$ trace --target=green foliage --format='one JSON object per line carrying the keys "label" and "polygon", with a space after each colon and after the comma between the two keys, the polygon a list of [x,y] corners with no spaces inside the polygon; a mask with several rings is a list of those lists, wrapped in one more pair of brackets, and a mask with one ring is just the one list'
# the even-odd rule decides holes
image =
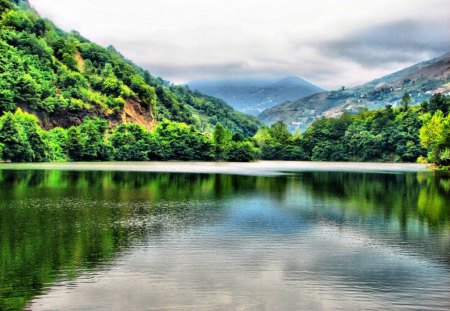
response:
{"label": "green foliage", "polygon": [[[178,99],[187,103],[195,113],[203,117],[204,122],[207,126],[202,130],[213,131],[208,125],[214,125],[219,122],[233,133],[240,133],[246,136],[250,136],[254,135],[262,124],[256,117],[249,116],[235,110],[222,100],[209,96],[203,94],[197,91],[191,91],[188,87],[180,86],[173,86],[169,89],[175,93]],[[194,124],[191,120],[190,124]]]}
{"label": "green foliage", "polygon": [[67,148],[70,158],[77,161],[108,160],[112,152],[110,144],[105,138],[106,131],[108,127],[107,121],[96,118],[92,119],[88,118],[78,127],[73,127],[68,130],[68,143]]}
{"label": "green foliage", "polygon": [[2,144],[2,150],[1,159],[17,162],[29,162],[33,159],[33,154],[25,132],[18,122],[15,117],[12,113],[8,112],[0,119],[0,141]]}
{"label": "green foliage", "polygon": [[215,154],[216,154],[215,158],[218,160],[224,160],[227,156],[225,152],[226,152],[230,145],[232,141],[232,133],[224,127],[221,123],[217,123],[213,134],[213,140],[215,148]]}
{"label": "green foliage", "polygon": [[[284,126],[278,122],[269,127],[261,128],[254,137],[260,148],[262,159],[271,160],[303,160],[326,161],[391,161],[414,162],[419,158],[423,158],[427,153],[430,161],[445,165],[448,154],[448,138],[447,124],[443,112],[432,118],[430,114],[423,116],[424,107],[411,108],[404,103],[400,110],[394,110],[389,104],[385,109],[372,111],[365,110],[355,115],[344,114],[339,118],[322,118],[314,122],[304,133],[292,135],[286,131]],[[442,107],[448,102],[448,98],[435,95],[432,99],[432,107],[438,106]],[[423,124],[424,119],[426,124],[420,131]],[[407,95],[402,101],[407,101]],[[421,134],[419,139],[419,129]]]}
{"label": "green foliage", "polygon": [[155,130],[155,138],[158,142],[158,151],[155,153],[158,158],[162,160],[212,160],[214,157],[213,145],[211,139],[198,131],[194,126],[176,122],[164,121],[159,124]]}
{"label": "green foliage", "polygon": [[109,139],[114,149],[114,159],[120,161],[142,161],[149,160],[149,155],[154,147],[150,133],[145,130],[142,126],[135,124],[122,124],[113,130]]}
{"label": "green foliage", "polygon": [[400,104],[401,110],[405,112],[409,109],[409,105],[411,101],[411,98],[409,94],[407,93],[405,93],[402,98]]}
{"label": "green foliage", "polygon": [[283,122],[279,121],[271,125],[270,129],[269,130],[271,136],[275,141],[283,144],[287,142],[290,136],[291,136],[286,126]]}
{"label": "green foliage", "polygon": [[316,145],[312,150],[311,160],[316,161],[343,161],[348,159],[348,156],[345,150],[345,147],[341,144],[337,144],[329,141],[325,141]]}
{"label": "green foliage", "polygon": [[44,132],[38,124],[38,119],[34,116],[23,112],[19,109],[15,114],[8,112],[3,115],[0,119],[0,140],[2,147],[0,158],[4,160],[16,162],[39,162],[51,160],[50,148],[44,137]]}
{"label": "green foliage", "polygon": [[[333,156],[333,160],[345,160],[345,158],[337,156],[341,154],[340,149],[334,150],[332,149],[337,147],[335,145],[343,144],[344,135],[351,122],[347,115],[343,115],[340,119],[329,118],[331,119],[324,118],[320,119],[312,124],[305,132],[302,138],[306,155],[312,159],[313,157],[317,160],[326,160],[326,154],[335,154],[336,156]],[[321,151],[322,147],[323,148],[328,150]]]}
{"label": "green foliage", "polygon": [[46,132],[39,126],[37,116],[25,113],[18,109],[15,114],[8,112],[0,119],[0,160],[19,162],[44,161],[103,161],[107,160],[130,161],[161,160],[203,160],[252,161],[258,158],[259,151],[252,141],[240,134],[232,135],[230,131],[218,124],[215,135],[201,133],[192,125],[167,121],[162,122],[152,131],[148,131],[139,124],[122,124],[108,130],[108,121],[97,118],[86,118],[79,126],[73,126],[66,130],[58,127]]}
{"label": "green foliage", "polygon": [[259,151],[252,142],[248,141],[239,141],[237,142],[233,141],[225,151],[225,157],[224,157],[227,161],[238,162],[245,162],[254,161],[258,159],[259,155]]}
{"label": "green foliage", "polygon": [[440,93],[437,93],[433,95],[429,101],[430,102],[423,103],[425,104],[425,108],[424,110],[432,114],[433,114],[439,110],[443,112],[445,115],[449,113],[450,109],[450,98]]}
{"label": "green foliage", "polygon": [[[261,124],[256,118],[247,116],[235,111],[225,103],[217,99],[193,92],[184,86],[174,86],[142,69],[127,60],[116,50],[112,47],[105,48],[90,42],[75,32],[68,33],[59,29],[47,20],[41,18],[20,1],[14,3],[4,0],[0,0],[0,115],[7,111],[13,111],[19,107],[27,111],[36,112],[44,121],[57,119],[57,125],[68,127],[89,116],[116,121],[128,102],[140,104],[139,112],[151,123],[154,119],[161,121],[166,119],[195,126],[198,131],[211,132],[218,121],[232,132],[253,135]],[[68,118],[57,118],[65,114]]]}
{"label": "green foliage", "polygon": [[352,160],[373,161],[406,161],[413,162],[420,156],[424,156],[425,152],[420,146],[418,132],[421,126],[421,122],[419,118],[419,112],[415,109],[409,109],[405,112],[395,111],[389,105],[385,109],[367,113],[364,117],[360,118],[356,116],[357,120],[350,125],[344,137],[347,144],[347,150]]}
{"label": "green foliage", "polygon": [[439,165],[446,166],[450,166],[450,114],[445,117],[442,111],[438,110],[434,115],[427,114],[424,117],[424,122],[423,126],[420,130],[420,139],[421,143],[428,151],[428,160]]}
{"label": "green foliage", "polygon": [[255,141],[260,148],[260,158],[266,160],[304,160],[308,159],[306,154],[302,145],[303,141],[300,140],[298,136],[291,135],[288,131],[286,125],[281,122],[276,122],[270,127],[263,127],[253,137]]}
{"label": "green foliage", "polygon": [[259,149],[255,145],[255,143],[243,135],[239,133],[235,133],[234,135],[220,123],[217,123],[214,131],[212,140],[214,144],[215,150],[215,160],[226,161],[241,162],[256,161],[259,157]]}
{"label": "green foliage", "polygon": [[3,14],[1,22],[3,27],[9,27],[15,30],[19,31],[32,32],[33,30],[33,26],[34,26],[32,21],[26,13],[22,11],[10,10]]}
{"label": "green foliage", "polygon": [[69,159],[67,154],[66,147],[68,144],[68,135],[67,131],[59,127],[57,127],[47,132],[46,139],[50,148],[52,160],[57,161],[64,161]]}
{"label": "green foliage", "polygon": [[359,161],[373,161],[378,159],[382,156],[383,150],[383,138],[381,134],[376,135],[372,132],[366,129],[365,124],[357,123],[351,124],[348,129],[345,136],[346,149],[348,150],[348,155],[352,158]]}
{"label": "green foliage", "polygon": [[0,112],[3,111],[12,111],[16,106],[14,100],[14,96],[15,96],[14,92],[10,88],[10,86],[6,81],[0,80]]}
{"label": "green foliage", "polygon": [[1,15],[4,11],[9,10],[13,8],[13,6],[9,0],[0,0],[0,13]]}
{"label": "green foliage", "polygon": [[[191,90],[187,87],[173,85],[134,65],[112,47],[105,48],[90,42],[75,32],[64,32],[23,5],[4,0],[0,0],[0,115],[2,115],[0,147],[2,159],[14,161],[85,160],[214,160],[248,161],[259,157],[266,160],[401,161],[413,161],[428,154],[429,160],[440,165],[448,164],[448,116],[450,99],[441,94],[435,94],[418,109],[410,106],[411,97],[405,92],[398,110],[388,106],[382,110],[361,112],[353,116],[346,114],[339,118],[322,118],[313,123],[304,133],[292,135],[281,121],[263,128],[257,119],[235,111],[223,101]],[[156,120],[161,122],[151,133],[138,125],[128,124],[111,129],[111,125],[122,121],[128,103],[137,107],[135,111],[149,122]],[[43,124],[60,125],[69,129],[59,128],[46,132],[40,127],[38,119],[19,110],[13,114],[17,107],[40,116]]]}
{"label": "green foliage", "polygon": [[426,154],[425,149],[421,145],[418,133],[422,125],[422,121],[420,119],[420,113],[416,110],[410,109],[405,113],[400,113],[396,118],[391,128],[391,132],[385,134],[389,134],[389,139],[387,142],[388,146],[394,148],[391,148],[393,152],[396,156],[395,160],[406,162],[414,162],[417,158]]}
{"label": "green foliage", "polygon": [[16,97],[16,102],[19,104],[27,104],[36,107],[41,94],[41,90],[37,82],[33,78],[30,74],[24,74],[19,80],[17,84],[18,90]]}
{"label": "green foliage", "polygon": [[32,162],[42,162],[47,161],[51,159],[50,151],[51,151],[47,141],[45,139],[45,133],[39,125],[37,117],[33,115],[23,112],[19,108],[15,114],[15,118],[23,129],[26,135],[28,143],[32,152]]}

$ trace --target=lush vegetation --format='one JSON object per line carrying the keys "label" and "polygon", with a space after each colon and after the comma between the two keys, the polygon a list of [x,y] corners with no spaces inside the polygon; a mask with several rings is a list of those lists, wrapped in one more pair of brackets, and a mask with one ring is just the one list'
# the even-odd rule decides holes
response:
{"label": "lush vegetation", "polygon": [[7,112],[0,118],[0,158],[7,161],[22,162],[63,161],[67,160],[80,161],[103,161],[107,160],[128,161],[163,160],[189,160],[250,161],[258,159],[273,160],[355,161],[391,161],[404,162],[427,161],[443,166],[450,166],[450,118],[449,113],[450,99],[440,94],[436,94],[430,100],[417,107],[409,107],[407,96],[403,99],[399,109],[395,109],[390,106],[380,110],[370,111],[365,110],[355,115],[344,114],[339,118],[323,118],[316,121],[303,133],[290,133],[282,122],[276,122],[272,126],[261,128],[254,137],[249,138],[239,133],[234,133],[218,122],[212,133],[198,131],[196,126],[178,122],[162,121],[151,131],[138,124],[123,124],[110,128],[106,120],[98,118],[86,118],[82,124],[65,129],[57,127],[47,131],[40,127],[38,118],[19,109],[15,113]]}
{"label": "lush vegetation", "polygon": [[275,123],[270,127],[261,128],[254,137],[261,149],[261,158],[266,159],[330,161],[391,161],[406,162],[425,161],[425,157],[428,157],[428,161],[443,166],[450,166],[450,98],[446,97],[441,94],[436,94],[428,101],[424,102],[418,107],[409,107],[409,96],[405,95],[400,102],[400,108],[395,109],[390,105],[380,110],[369,111],[365,110],[355,115],[344,114],[339,118],[322,118],[316,121],[302,134],[296,133],[290,134],[282,122]]}
{"label": "lush vegetation", "polygon": [[16,1],[0,0],[0,115],[9,112],[13,112],[18,108],[36,115],[47,130],[57,126],[67,127],[80,124],[87,117],[96,117],[107,120],[114,124],[121,123],[126,116],[126,109],[130,106],[137,106],[141,117],[130,120],[149,128],[157,122],[167,120],[192,125],[201,132],[212,132],[215,126],[219,122],[234,133],[253,135],[257,130],[260,123],[257,119],[235,111],[223,101],[191,90],[186,87],[172,85],[168,82],[154,76],[127,60],[112,47],[104,48],[89,41],[76,32],[67,33],[54,26],[50,21],[41,18],[27,7],[27,1]]}
{"label": "lush vegetation", "polygon": [[240,134],[233,134],[220,123],[216,125],[213,135],[200,132],[194,125],[167,121],[160,122],[153,131],[146,130],[143,126],[136,124],[122,124],[109,130],[107,121],[99,118],[86,118],[82,124],[65,129],[58,127],[46,131],[39,126],[37,117],[18,109],[15,113],[7,112],[0,118],[0,159],[15,162],[72,161],[105,161],[109,160],[126,161],[167,160],[216,160],[249,161],[258,159],[258,151],[253,141]]}
{"label": "lush vegetation", "polygon": [[384,110],[362,111],[356,115],[344,114],[340,118],[318,119],[303,133],[290,134],[283,123],[278,122],[269,127],[261,127],[256,119],[235,111],[223,101],[191,90],[187,87],[174,85],[154,76],[127,60],[112,47],[104,48],[88,41],[76,32],[65,33],[28,8],[26,1],[0,1],[0,160],[19,162],[65,161],[136,160],[203,160],[248,161],[260,159],[335,161],[397,161],[412,162],[418,159],[444,166],[450,165],[450,142],[449,99],[438,93],[419,107],[410,107],[410,97],[405,93],[397,110],[388,105]]}

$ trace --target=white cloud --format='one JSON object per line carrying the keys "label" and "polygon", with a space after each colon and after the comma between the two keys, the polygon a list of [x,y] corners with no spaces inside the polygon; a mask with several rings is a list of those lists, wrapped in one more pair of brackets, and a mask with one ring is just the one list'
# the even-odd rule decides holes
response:
{"label": "white cloud", "polygon": [[[439,54],[442,50],[442,42],[435,48],[436,40],[432,40],[435,30],[448,35],[448,30],[436,29],[432,27],[449,26],[450,7],[447,0],[366,0],[321,0],[307,1],[285,0],[269,1],[263,0],[85,0],[29,0],[41,14],[50,19],[65,30],[75,29],[88,38],[103,45],[112,44],[127,57],[166,79],[179,82],[202,78],[299,75],[321,86],[330,88],[361,83],[378,76]],[[367,68],[364,58],[340,53],[330,54],[329,48],[339,45],[339,41],[345,42],[363,36],[365,29],[373,30],[385,24],[393,24],[404,20],[421,25],[430,23],[426,30],[429,34],[421,32],[420,41],[430,37],[430,41],[421,42],[421,46],[429,44],[429,49],[418,51],[414,44],[391,47],[396,51],[394,60],[390,58],[391,52],[379,58],[379,64],[372,64]],[[409,36],[414,38],[400,38],[399,43],[416,39],[411,32],[403,32],[398,36]],[[405,52],[405,59],[398,59],[398,50]],[[396,45],[396,40],[385,39],[390,43]],[[389,37],[389,31],[382,34]],[[450,38],[444,46],[449,46]],[[377,37],[377,42],[384,39]]]}

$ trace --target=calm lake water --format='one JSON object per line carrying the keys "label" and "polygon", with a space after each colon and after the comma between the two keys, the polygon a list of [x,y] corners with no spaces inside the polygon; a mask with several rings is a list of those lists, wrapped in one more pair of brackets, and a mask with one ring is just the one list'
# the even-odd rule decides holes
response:
{"label": "calm lake water", "polygon": [[450,173],[425,171],[417,166],[387,166],[346,164],[285,164],[265,162],[257,164],[156,164],[151,168],[145,164],[97,164],[0,165],[0,310],[176,310],[450,310]]}

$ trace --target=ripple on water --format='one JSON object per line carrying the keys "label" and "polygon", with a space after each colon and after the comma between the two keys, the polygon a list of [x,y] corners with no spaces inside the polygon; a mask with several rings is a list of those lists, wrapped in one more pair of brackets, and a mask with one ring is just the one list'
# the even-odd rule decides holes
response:
{"label": "ripple on water", "polygon": [[[9,273],[4,284],[21,284],[18,290],[29,300],[28,307],[33,310],[343,310],[450,310],[449,218],[447,212],[448,194],[431,175],[421,176],[415,174],[306,173],[288,177],[159,174],[106,172],[62,174],[42,172],[9,185],[8,192],[1,190],[0,214],[3,258]],[[13,295],[2,283],[0,300]]]}

